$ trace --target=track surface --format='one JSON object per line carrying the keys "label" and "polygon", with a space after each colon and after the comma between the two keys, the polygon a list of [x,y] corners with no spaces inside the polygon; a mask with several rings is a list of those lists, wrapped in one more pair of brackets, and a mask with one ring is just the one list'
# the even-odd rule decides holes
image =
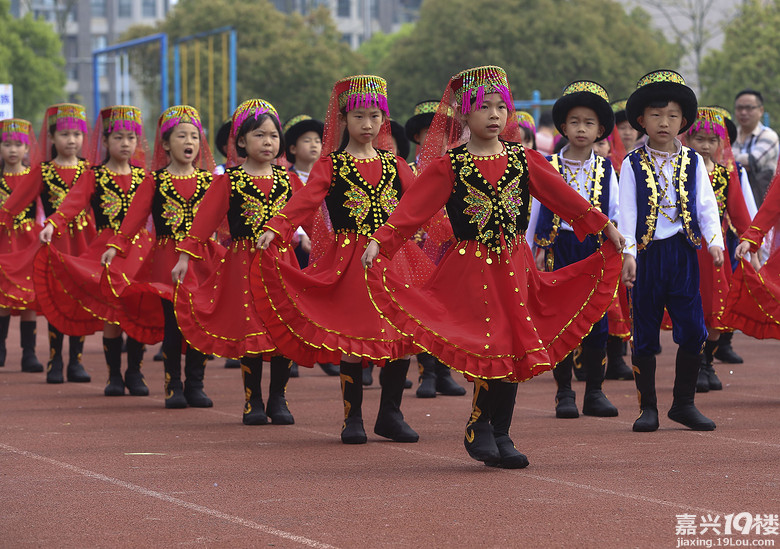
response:
{"label": "track surface", "polygon": [[[101,392],[106,375],[99,334],[88,338],[83,362],[94,378],[91,384],[46,385],[44,375],[19,372],[18,319],[12,319],[6,366],[0,370],[0,547],[618,547],[678,547],[678,540],[711,540],[712,546],[772,542],[780,548],[780,535],[732,535],[726,543],[711,533],[677,536],[678,515],[711,515],[780,513],[780,341],[756,341],[738,334],[733,343],[747,364],[732,367],[715,364],[725,389],[697,396],[697,406],[719,425],[713,433],[693,433],[668,420],[675,346],[665,333],[657,372],[661,430],[642,435],[630,431],[637,408],[633,381],[607,381],[604,390],[620,411],[619,418],[559,420],[553,416],[554,381],[550,373],[520,386],[512,434],[518,448],[529,456],[531,467],[517,471],[492,469],[470,459],[462,446],[463,429],[470,410],[470,396],[416,399],[413,389],[405,393],[403,409],[408,421],[422,436],[418,444],[389,443],[370,433],[378,405],[378,383],[366,389],[364,412],[370,442],[361,446],[343,446],[338,438],[342,414],[338,379],[307,368],[288,385],[288,401],[297,421],[295,426],[244,427],[240,422],[243,396],[239,370],[224,370],[221,358],[208,363],[205,388],[216,404],[212,409],[164,410],[161,364],[150,361],[156,347],[148,351],[144,369],[152,394],[148,397],[105,398]],[[45,321],[39,320],[38,357],[46,358]],[[576,383],[579,405],[585,384]]]}

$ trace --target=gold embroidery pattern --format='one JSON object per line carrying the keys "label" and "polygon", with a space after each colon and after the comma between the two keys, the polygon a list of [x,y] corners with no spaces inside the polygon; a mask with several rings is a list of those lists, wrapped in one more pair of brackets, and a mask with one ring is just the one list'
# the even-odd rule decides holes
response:
{"label": "gold embroidery pattern", "polygon": [[[252,177],[241,167],[231,173],[231,180],[234,191],[242,197],[243,201],[241,205],[242,215],[247,220],[247,224],[251,227],[254,238],[258,238],[262,232],[263,225],[280,211],[287,202],[290,186],[289,178],[284,170],[273,167],[273,184],[267,196],[252,183]],[[245,190],[250,187],[260,196],[255,196]]]}
{"label": "gold embroidery pattern", "polygon": [[117,231],[128,210],[137,189],[143,180],[145,173],[143,169],[139,168],[132,168],[132,172],[131,185],[127,193],[122,192],[113,180],[112,175],[107,169],[104,168],[97,171],[97,183],[104,192],[100,197],[101,202],[100,207],[108,218],[110,228]]}
{"label": "gold embroidery pattern", "polygon": [[465,184],[468,193],[464,200],[470,206],[466,208],[465,213],[471,216],[470,223],[476,223],[481,234],[492,214],[493,208],[491,200],[488,196],[466,182]]}
{"label": "gold embroidery pattern", "polygon": [[[23,228],[28,231],[31,230],[35,222],[33,218],[35,216],[27,216],[35,207],[33,202],[13,219],[13,229],[19,229]],[[5,178],[5,174],[0,174],[0,207],[1,209],[12,193],[12,190]],[[16,175],[23,176],[29,174],[31,170],[28,166],[23,171]]]}
{"label": "gold embroidery pattern", "polygon": [[[57,211],[69,190],[68,186],[56,170],[53,162],[43,162],[41,166],[42,179],[48,192],[49,202],[53,210]],[[72,235],[73,230],[81,230],[89,225],[87,210],[82,210],[68,225]],[[81,175],[88,167],[87,162],[83,160],[79,160],[75,168],[75,174],[72,183],[75,185]]]}
{"label": "gold embroidery pattern", "polygon": [[177,242],[182,241],[190,229],[203,197],[211,182],[211,173],[201,170],[196,172],[197,182],[193,196],[187,199],[180,195],[172,182],[173,176],[166,169],[157,171],[157,176],[159,183],[158,190],[163,196],[165,200],[162,206],[162,216]]}
{"label": "gold embroidery pattern", "polygon": [[655,181],[655,174],[654,169],[643,147],[639,152],[640,156],[640,165],[645,173],[645,180],[649,193],[650,211],[647,220],[647,232],[637,242],[637,251],[641,251],[652,242],[658,217],[658,188]]}

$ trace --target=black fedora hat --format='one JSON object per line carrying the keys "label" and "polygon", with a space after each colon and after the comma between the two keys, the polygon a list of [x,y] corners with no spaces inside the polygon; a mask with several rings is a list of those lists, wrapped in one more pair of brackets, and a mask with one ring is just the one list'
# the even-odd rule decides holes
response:
{"label": "black fedora hat", "polygon": [[408,140],[419,145],[420,143],[416,141],[415,137],[419,131],[430,126],[439,105],[439,100],[426,100],[415,105],[412,117],[408,119],[405,125],[405,133]]}
{"label": "black fedora hat", "polygon": [[598,83],[586,80],[579,80],[571,83],[564,88],[562,95],[554,104],[552,110],[553,121],[557,130],[563,135],[565,134],[562,128],[571,109],[580,106],[593,109],[596,113],[600,124],[604,129],[603,133],[599,135],[596,142],[605,138],[614,130],[615,119],[606,90]]}
{"label": "black fedora hat", "polygon": [[324,123],[305,114],[301,114],[294,117],[285,122],[283,129],[286,148],[286,156],[288,161],[295,165],[295,155],[291,152],[290,147],[295,145],[299,137],[310,131],[314,131],[322,138],[324,130]]}
{"label": "black fedora hat", "polygon": [[674,101],[680,105],[685,121],[678,134],[681,134],[688,130],[696,118],[698,104],[696,96],[692,89],[686,85],[683,77],[675,71],[665,69],[648,73],[638,81],[636,89],[627,100],[626,111],[628,121],[636,130],[644,134],[646,130],[638,123],[638,118],[643,115],[645,108],[654,101]]}

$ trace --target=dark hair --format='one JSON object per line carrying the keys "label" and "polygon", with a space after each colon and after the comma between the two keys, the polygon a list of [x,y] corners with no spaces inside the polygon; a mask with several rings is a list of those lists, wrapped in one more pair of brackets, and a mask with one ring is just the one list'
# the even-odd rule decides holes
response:
{"label": "dark hair", "polygon": [[764,102],[762,94],[758,91],[750,88],[746,88],[737,93],[734,100],[735,101],[744,95],[752,95],[756,97],[760,105],[763,106]]}
{"label": "dark hair", "polygon": [[552,113],[550,110],[548,110],[541,113],[539,120],[538,126],[553,127],[554,123]]}
{"label": "dark hair", "polygon": [[568,144],[568,139],[562,136],[561,137],[557,142],[554,147],[553,154],[557,154],[562,150],[564,146]]}
{"label": "dark hair", "polygon": [[225,157],[227,157],[227,146],[232,125],[232,120],[227,120],[219,129],[216,135],[215,140],[215,145],[218,151]]}
{"label": "dark hair", "polygon": [[651,101],[645,106],[645,109],[650,108],[664,108],[668,106],[670,102],[670,100],[666,99],[655,99]]}
{"label": "dark hair", "polygon": [[526,127],[521,125],[519,128],[523,135],[523,140],[531,139],[532,145],[532,149],[537,151],[536,138],[535,133],[530,130],[530,129]]}
{"label": "dark hair", "polygon": [[235,145],[237,153],[241,158],[246,158],[247,154],[246,149],[238,145],[238,139],[259,128],[267,119],[271,119],[279,135],[279,148],[275,158],[279,158],[283,154],[286,149],[283,132],[278,118],[266,112],[256,117],[250,116],[242,123],[235,135]]}

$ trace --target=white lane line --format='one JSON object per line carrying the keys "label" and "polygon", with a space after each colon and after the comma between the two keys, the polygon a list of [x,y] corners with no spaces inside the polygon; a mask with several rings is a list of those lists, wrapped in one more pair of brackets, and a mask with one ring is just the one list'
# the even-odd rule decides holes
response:
{"label": "white lane line", "polygon": [[141,495],[157,499],[199,513],[287,540],[306,546],[319,549],[336,549],[334,546],[281,530],[249,520],[177,498],[164,493],[148,489],[138,485],[85,469],[31,452],[0,443],[0,449],[28,458],[44,462],[88,478],[111,484]]}

